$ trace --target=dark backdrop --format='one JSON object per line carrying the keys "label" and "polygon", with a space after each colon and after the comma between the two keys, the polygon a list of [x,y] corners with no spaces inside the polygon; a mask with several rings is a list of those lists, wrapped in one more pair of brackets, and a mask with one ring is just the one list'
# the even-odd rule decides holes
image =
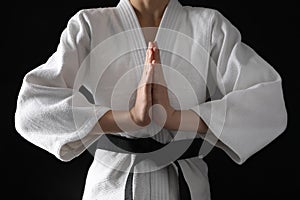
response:
{"label": "dark backdrop", "polygon": [[[17,95],[20,88],[23,76],[30,70],[45,62],[56,49],[60,35],[70,17],[83,8],[115,6],[119,2],[115,0],[63,0],[59,1],[55,0],[34,2],[28,0],[21,2],[13,1],[1,9],[1,28],[2,70],[1,83],[4,87],[2,120],[5,128],[3,132],[1,151],[2,158],[1,167],[4,179],[1,190],[9,193],[10,197],[5,199],[24,199],[75,200],[80,199],[83,191],[86,174],[93,157],[87,152],[68,163],[61,162],[52,155],[28,142],[17,133],[14,127],[14,117]],[[268,199],[292,199],[293,195],[297,194],[299,174],[296,164],[297,158],[297,141],[299,133],[296,129],[296,106],[299,87],[296,70],[299,66],[297,61],[299,57],[296,45],[299,34],[296,21],[298,16],[295,5],[289,1],[269,2],[258,0],[245,1],[237,0],[189,0],[185,1],[181,0],[182,5],[203,6],[217,9],[227,17],[241,32],[244,42],[250,46],[282,75],[285,98],[289,116],[287,129],[280,137],[240,166],[236,164],[223,152],[216,148],[204,159],[208,162],[212,197],[213,200]]]}

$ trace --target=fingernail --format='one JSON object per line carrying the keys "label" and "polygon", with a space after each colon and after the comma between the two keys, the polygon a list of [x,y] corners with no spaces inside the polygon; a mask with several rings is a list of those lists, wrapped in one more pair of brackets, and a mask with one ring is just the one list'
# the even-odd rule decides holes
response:
{"label": "fingernail", "polygon": [[157,47],[157,41],[155,41],[154,40],[153,45]]}

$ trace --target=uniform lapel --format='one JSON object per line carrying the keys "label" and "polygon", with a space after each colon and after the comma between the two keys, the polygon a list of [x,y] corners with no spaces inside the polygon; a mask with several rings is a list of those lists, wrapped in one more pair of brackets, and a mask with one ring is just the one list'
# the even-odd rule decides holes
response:
{"label": "uniform lapel", "polygon": [[[135,57],[137,66],[142,66],[144,62],[145,56],[145,52],[147,48],[146,40],[145,39],[140,25],[138,19],[132,6],[129,0],[121,0],[117,6],[122,24],[125,31],[130,31],[130,37],[135,49],[137,50]],[[172,44],[164,34],[160,33],[167,29],[175,30],[176,26],[177,19],[180,13],[182,6],[177,0],[170,0],[163,14],[158,30],[156,34],[155,41],[157,41],[159,47],[162,45]]]}

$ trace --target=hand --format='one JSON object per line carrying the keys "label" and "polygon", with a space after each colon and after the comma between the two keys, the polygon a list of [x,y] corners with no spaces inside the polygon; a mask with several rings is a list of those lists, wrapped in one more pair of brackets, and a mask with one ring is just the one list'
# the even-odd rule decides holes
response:
{"label": "hand", "polygon": [[170,105],[167,86],[164,77],[160,59],[159,51],[156,44],[152,43],[147,51],[143,74],[137,90],[137,95],[134,107],[129,111],[109,111],[98,121],[103,132],[107,133],[111,132],[134,131],[139,129],[143,126],[148,125],[151,121],[151,114],[149,117],[149,110],[152,105],[154,105],[152,111],[152,119],[160,126],[170,130],[192,131],[196,131],[200,133],[205,133],[208,129],[208,128],[204,121],[194,112],[190,110],[176,110]]}
{"label": "hand", "polygon": [[152,48],[148,48],[146,53],[146,57],[144,65],[144,68],[141,79],[138,86],[137,91],[136,99],[134,107],[130,110],[130,114],[132,119],[134,123],[140,126],[146,126],[151,122],[151,118],[149,115],[149,110],[152,105],[152,96],[151,92],[152,88],[152,83],[151,85],[152,80],[154,65],[152,64],[153,58],[154,57]]}
{"label": "hand", "polygon": [[158,104],[160,106],[153,106],[152,113],[152,119],[160,126],[170,130],[192,131],[196,131],[200,133],[205,133],[208,128],[204,122],[197,114],[190,110],[175,110],[171,105],[169,100],[168,91],[167,85],[165,80],[161,63],[159,50],[156,43],[154,43],[153,52],[154,50],[154,68],[152,90],[152,104],[154,105]]}
{"label": "hand", "polygon": [[169,129],[175,112],[175,110],[170,104],[167,85],[165,80],[161,63],[159,50],[156,43],[153,43],[153,47],[154,57],[152,61],[154,64],[153,82],[152,87],[152,104],[157,106],[153,107],[152,113],[153,119],[156,123],[162,127]]}

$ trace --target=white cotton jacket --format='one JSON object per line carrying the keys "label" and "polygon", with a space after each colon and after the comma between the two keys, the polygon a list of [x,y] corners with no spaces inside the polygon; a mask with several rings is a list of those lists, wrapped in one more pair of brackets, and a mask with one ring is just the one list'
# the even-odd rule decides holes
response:
{"label": "white cotton jacket", "polygon": [[[143,32],[152,31],[146,28],[142,31],[133,8],[128,0],[120,0],[119,4],[115,7],[89,9],[81,10],[69,20],[67,27],[63,32],[57,50],[45,63],[26,74],[18,97],[15,118],[16,129],[25,139],[55,155],[60,160],[69,161],[82,153],[102,135],[97,122],[107,111],[128,109],[134,102],[134,91],[141,77],[147,44]],[[287,115],[284,101],[280,75],[252,49],[241,41],[241,34],[222,14],[212,9],[197,7],[183,6],[176,0],[170,0],[165,10],[155,38],[160,49],[161,59],[167,84],[170,90],[169,95],[171,105],[177,109],[190,109],[197,113],[210,128],[206,135],[198,135],[211,145],[215,145],[225,151],[236,163],[241,164],[276,138],[285,130],[287,123]],[[124,187],[128,169],[135,156],[97,149],[95,159],[89,171],[83,198],[88,199],[118,200],[124,198]],[[177,171],[173,164],[149,173],[136,173],[134,177],[134,191],[135,199],[169,199],[178,200]],[[199,153],[199,157],[179,161],[192,193],[192,199],[210,199],[206,165],[201,158],[210,152],[206,146]],[[136,132],[128,133],[122,132],[113,134],[131,138],[140,137],[151,137],[163,143],[194,137],[194,134],[187,132],[177,132],[160,129],[152,123],[148,127]],[[80,91],[82,86],[92,95],[89,97]],[[145,168],[152,163],[144,162],[139,168]],[[115,170],[122,167],[123,171]]]}

